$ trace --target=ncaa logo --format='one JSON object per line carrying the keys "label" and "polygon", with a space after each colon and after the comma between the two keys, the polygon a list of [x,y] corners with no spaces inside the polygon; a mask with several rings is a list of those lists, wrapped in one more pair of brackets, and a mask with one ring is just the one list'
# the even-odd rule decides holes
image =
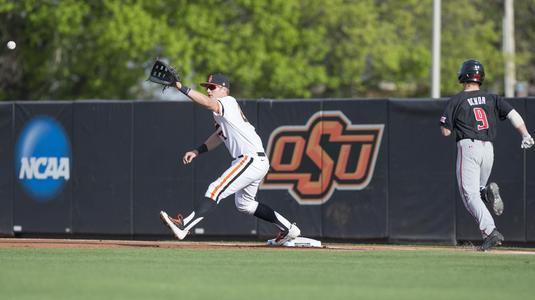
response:
{"label": "ncaa logo", "polygon": [[18,139],[15,150],[15,160],[16,175],[25,192],[34,199],[41,202],[45,202],[55,197],[62,189],[64,185],[70,178],[70,168],[71,152],[69,140],[64,130],[60,124],[52,118],[45,116],[40,116],[29,121],[23,129]]}

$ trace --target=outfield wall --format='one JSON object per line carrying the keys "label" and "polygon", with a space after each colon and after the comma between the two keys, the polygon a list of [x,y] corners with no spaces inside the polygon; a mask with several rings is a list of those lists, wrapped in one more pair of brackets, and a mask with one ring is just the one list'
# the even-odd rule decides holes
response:
{"label": "outfield wall", "polygon": [[[134,101],[78,101],[74,102],[22,102],[0,103],[0,233],[7,236],[30,234],[58,234],[70,236],[95,235],[128,236],[157,236],[169,234],[158,218],[159,210],[185,213],[191,210],[195,201],[201,199],[209,183],[227,168],[232,159],[224,147],[199,157],[192,165],[185,166],[180,163],[183,153],[203,142],[213,131],[213,118],[209,112],[188,102]],[[305,236],[325,238],[358,239],[376,239],[450,242],[480,239],[477,227],[460,200],[454,173],[456,150],[454,139],[440,136],[438,121],[446,101],[429,100],[357,99],[353,100],[264,100],[240,102],[243,111],[262,138],[272,165],[257,198],[297,223]],[[535,242],[535,150],[523,152],[520,148],[520,138],[507,120],[499,124],[499,133],[495,148],[495,161],[491,180],[499,183],[505,203],[505,213],[495,221],[509,242]],[[221,201],[220,207],[198,226],[198,235],[268,237],[277,232],[272,225],[236,212],[233,196]],[[535,98],[509,100],[525,119],[529,129],[535,131]]]}

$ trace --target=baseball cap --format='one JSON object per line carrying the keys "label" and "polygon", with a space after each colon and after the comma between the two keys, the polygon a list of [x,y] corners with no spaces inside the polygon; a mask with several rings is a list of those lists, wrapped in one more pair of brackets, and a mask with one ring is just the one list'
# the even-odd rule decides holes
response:
{"label": "baseball cap", "polygon": [[208,77],[207,82],[201,83],[201,86],[206,87],[214,85],[219,85],[227,88],[230,89],[230,83],[228,78],[222,74],[216,73],[218,74],[210,74]]}

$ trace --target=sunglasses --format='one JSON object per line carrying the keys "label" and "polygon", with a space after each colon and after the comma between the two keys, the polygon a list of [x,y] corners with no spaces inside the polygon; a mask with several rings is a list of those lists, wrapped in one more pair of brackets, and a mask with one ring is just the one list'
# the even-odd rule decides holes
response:
{"label": "sunglasses", "polygon": [[207,87],[208,89],[213,91],[214,90],[215,90],[220,86],[216,85],[208,85]]}

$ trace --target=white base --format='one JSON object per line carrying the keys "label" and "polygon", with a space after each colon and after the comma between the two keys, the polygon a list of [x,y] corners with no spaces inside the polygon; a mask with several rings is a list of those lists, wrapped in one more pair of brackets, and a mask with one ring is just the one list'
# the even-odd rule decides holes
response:
{"label": "white base", "polygon": [[304,237],[298,237],[294,239],[289,241],[288,241],[281,245],[278,245],[275,241],[275,239],[271,239],[267,241],[267,245],[272,246],[294,247],[322,247],[321,241],[316,240]]}

